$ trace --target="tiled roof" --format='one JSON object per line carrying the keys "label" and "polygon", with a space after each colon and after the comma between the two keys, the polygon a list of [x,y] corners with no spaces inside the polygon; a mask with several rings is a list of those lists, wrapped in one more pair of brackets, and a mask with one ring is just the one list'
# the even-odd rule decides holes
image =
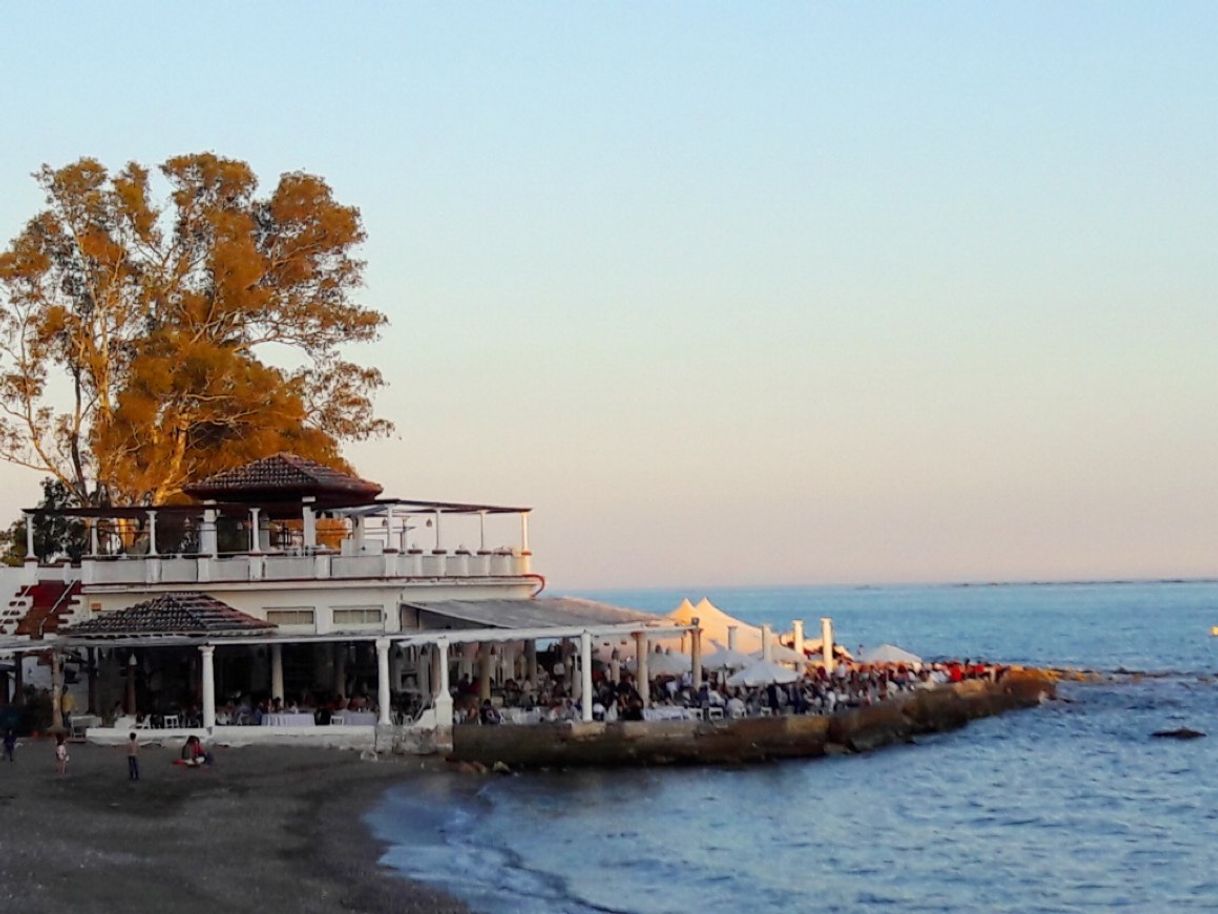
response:
{"label": "tiled roof", "polygon": [[77,636],[103,638],[136,635],[188,636],[214,636],[248,634],[272,631],[278,626],[245,614],[218,600],[200,592],[175,592],[164,594],[124,609],[98,613],[92,618],[69,627],[60,633],[69,638]]}
{"label": "tiled roof", "polygon": [[184,487],[185,493],[197,498],[230,497],[241,492],[274,493],[279,492],[286,496],[330,494],[373,498],[383,490],[380,485],[290,453],[279,453],[244,465],[220,472]]}

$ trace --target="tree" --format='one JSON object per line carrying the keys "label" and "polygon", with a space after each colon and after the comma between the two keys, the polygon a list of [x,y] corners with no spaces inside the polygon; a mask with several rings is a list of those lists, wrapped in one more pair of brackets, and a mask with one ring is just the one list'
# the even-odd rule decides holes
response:
{"label": "tree", "polygon": [[[43,561],[52,561],[58,558],[67,558],[77,563],[88,548],[88,534],[83,521],[56,514],[39,514],[34,519],[34,552]],[[23,517],[11,525],[7,531],[0,531],[0,563],[19,566],[24,563],[27,542],[26,531],[27,520]],[[53,511],[77,506],[65,485],[57,479],[47,478],[42,481],[43,496],[37,507]]]}
{"label": "tree", "polygon": [[48,204],[0,254],[0,458],[50,474],[78,505],[159,504],[176,497],[184,482],[282,449],[341,467],[340,442],[388,433],[392,426],[374,415],[371,396],[383,383],[380,371],[345,360],[343,346],[376,339],[386,316],[354,301],[364,266],[353,254],[365,237],[358,209],[338,204],[324,179],[299,172],[283,174],[269,196],[257,197],[257,180],[247,163],[205,153],[171,158],[158,168],[164,199],[158,203],[151,171],[134,162],[115,175],[88,157],[56,170],[46,165],[35,175]]}

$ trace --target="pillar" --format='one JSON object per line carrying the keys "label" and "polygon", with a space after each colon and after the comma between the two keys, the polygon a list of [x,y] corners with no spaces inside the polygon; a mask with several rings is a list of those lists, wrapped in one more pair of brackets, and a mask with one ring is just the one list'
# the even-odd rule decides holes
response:
{"label": "pillar", "polygon": [[534,689],[537,685],[538,672],[537,661],[536,641],[531,639],[525,642],[526,675],[525,678]]}
{"label": "pillar", "polygon": [[581,704],[582,719],[586,722],[592,721],[593,717],[592,655],[592,636],[587,630],[581,633],[580,645],[581,687],[582,685]]}
{"label": "pillar", "polygon": [[650,689],[648,665],[648,653],[649,647],[646,632],[634,632],[636,644],[636,686],[639,692],[644,708],[650,707]]}
{"label": "pillar", "polygon": [[28,562],[37,560],[35,553],[35,545],[34,516],[29,513],[24,513],[26,532],[26,551],[25,560]]}
{"label": "pillar", "polygon": [[62,658],[58,649],[51,649],[51,691],[52,713],[52,729],[57,731],[63,729],[62,704]]}
{"label": "pillar", "polygon": [[832,619],[829,617],[821,617],[821,624],[823,661],[826,673],[833,673],[835,664],[833,650],[833,634]]}
{"label": "pillar", "polygon": [[803,620],[792,620],[793,649],[798,653],[803,655],[805,650],[804,625]]}
{"label": "pillar", "polygon": [[737,643],[738,625],[729,625],[727,629],[727,646],[729,650],[735,651],[737,648]]}
{"label": "pillar", "polygon": [[98,671],[97,667],[98,657],[96,648],[88,648],[86,653],[87,659],[88,695],[87,713],[94,715],[99,714],[98,691]]}
{"label": "pillar", "polygon": [[450,688],[448,644],[447,640],[440,640],[435,645],[436,653],[435,664],[438,671],[438,686],[433,699],[438,726],[451,726],[453,718],[453,705]]}
{"label": "pillar", "polygon": [[251,554],[257,554],[261,552],[260,535],[260,513],[261,509],[257,507],[251,507],[249,511],[250,515],[250,535],[249,550]]}
{"label": "pillar", "polygon": [[137,659],[133,651],[129,656],[126,669],[127,680],[126,685],[126,703],[125,708],[127,715],[138,715],[136,699],[136,681]]}
{"label": "pillar", "polygon": [[89,532],[90,544],[90,555],[97,556],[100,550],[98,532],[98,518],[91,518],[87,520]]}
{"label": "pillar", "polygon": [[701,686],[703,682],[702,651],[702,634],[699,618],[693,618],[690,632],[691,644],[692,676],[692,689],[696,692]]}
{"label": "pillar", "polygon": [[762,659],[765,661],[772,661],[773,642],[772,627],[765,623],[762,627]]}
{"label": "pillar", "polygon": [[276,698],[285,699],[283,661],[281,644],[271,644],[271,682],[270,686],[272,699]]}
{"label": "pillar", "polygon": [[491,698],[491,669],[492,661],[490,644],[485,642],[480,645],[478,661],[479,689],[479,698],[481,702]]}
{"label": "pillar", "polygon": [[528,521],[528,512],[521,512],[520,516],[521,526],[521,554],[529,554]]}
{"label": "pillar", "polygon": [[479,517],[479,529],[480,537],[479,554],[486,554],[486,536],[485,532],[486,510],[478,511]]}
{"label": "pillar", "polygon": [[390,641],[386,638],[379,638],[375,643],[377,658],[378,694],[379,724],[386,725],[391,724],[391,694],[389,674],[389,657]]}
{"label": "pillar", "polygon": [[315,501],[315,497],[302,498],[303,545],[307,551],[316,547],[316,516],[312,506]]}
{"label": "pillar", "polygon": [[215,557],[218,550],[216,523],[217,512],[214,508],[215,503],[212,499],[204,502],[205,508],[199,534],[199,553],[206,556]]}
{"label": "pillar", "polygon": [[441,514],[437,509],[433,514],[434,540],[433,554],[440,554],[443,552],[441,534]]}
{"label": "pillar", "polygon": [[213,645],[203,645],[199,647],[202,663],[202,704],[203,726],[209,733],[214,729],[216,718],[214,655],[215,648]]}
{"label": "pillar", "polygon": [[157,511],[150,509],[147,513],[149,540],[148,556],[158,556],[156,536],[156,529]]}

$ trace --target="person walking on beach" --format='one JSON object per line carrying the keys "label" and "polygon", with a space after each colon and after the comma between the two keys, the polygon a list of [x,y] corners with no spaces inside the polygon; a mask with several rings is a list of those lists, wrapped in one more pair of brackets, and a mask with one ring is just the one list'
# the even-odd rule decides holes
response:
{"label": "person walking on beach", "polygon": [[14,755],[16,744],[16,736],[15,732],[12,728],[8,728],[5,733],[3,740],[3,749],[5,759],[10,763],[14,761]]}
{"label": "person walking on beach", "polygon": [[66,775],[68,762],[70,758],[68,754],[65,739],[63,734],[58,734],[56,738],[55,756],[56,760],[58,774],[62,776]]}
{"label": "person walking on beach", "polygon": [[129,741],[127,749],[127,753],[129,781],[140,781],[139,758],[139,743],[137,734],[134,732],[129,733]]}

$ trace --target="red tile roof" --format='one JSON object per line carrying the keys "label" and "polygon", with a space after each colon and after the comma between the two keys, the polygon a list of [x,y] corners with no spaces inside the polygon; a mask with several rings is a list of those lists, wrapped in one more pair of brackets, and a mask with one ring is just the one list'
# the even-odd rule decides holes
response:
{"label": "red tile roof", "polygon": [[71,626],[60,633],[67,637],[111,638],[146,635],[177,636],[221,636],[270,632],[278,628],[274,624],[248,615],[208,595],[197,592],[174,592],[164,594],[121,610],[100,612],[89,619]]}
{"label": "red tile roof", "polygon": [[307,496],[341,496],[357,500],[375,498],[383,490],[379,484],[355,476],[290,453],[279,453],[238,467],[223,471],[184,487],[184,492],[195,498],[231,499],[241,495],[273,496],[286,499]]}

